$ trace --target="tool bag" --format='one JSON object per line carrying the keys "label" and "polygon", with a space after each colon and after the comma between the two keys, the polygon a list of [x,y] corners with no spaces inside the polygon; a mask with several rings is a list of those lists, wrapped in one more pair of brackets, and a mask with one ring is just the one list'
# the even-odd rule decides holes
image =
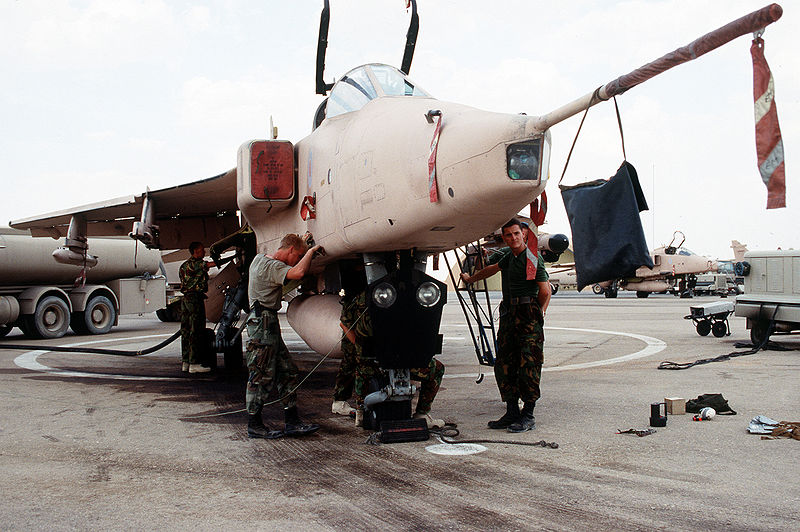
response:
{"label": "tool bag", "polygon": [[724,415],[736,415],[737,413],[730,408],[727,400],[725,400],[722,394],[717,393],[715,394],[702,394],[695,399],[691,399],[686,402],[686,413],[699,413],[702,408],[709,407],[713,408],[717,414]]}
{"label": "tool bag", "polygon": [[598,94],[596,90],[585,112],[566,162],[559,185],[571,228],[578,290],[592,284],[633,276],[636,269],[641,266],[654,267],[647,247],[639,213],[648,209],[636,170],[626,159],[621,121],[616,99],[614,100],[621,138],[624,159],[616,174],[607,180],[601,179],[572,186],[561,185],[570,158],[587,113]]}

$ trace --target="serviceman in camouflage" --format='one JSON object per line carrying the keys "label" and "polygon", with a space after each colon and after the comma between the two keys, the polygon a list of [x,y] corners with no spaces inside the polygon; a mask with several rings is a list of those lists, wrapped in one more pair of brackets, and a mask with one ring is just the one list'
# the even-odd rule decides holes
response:
{"label": "serviceman in camouflage", "polygon": [[191,257],[180,266],[179,273],[183,297],[181,304],[182,371],[192,373],[205,373],[210,371],[209,367],[202,365],[203,344],[205,336],[206,319],[204,302],[208,288],[208,269],[215,264],[203,260],[205,249],[201,242],[191,242],[188,248]]}
{"label": "serviceman in camouflage", "polygon": [[[346,341],[354,346],[356,354],[356,366],[354,386],[354,392],[357,404],[356,415],[356,426],[363,426],[364,400],[369,391],[369,382],[382,371],[379,367],[378,363],[371,351],[371,338],[373,333],[369,313],[367,312],[366,291],[362,291],[351,301],[350,305],[343,310],[341,325],[346,335],[342,344]],[[420,391],[413,418],[425,419],[429,428],[445,426],[443,420],[433,418],[430,414],[433,402],[441,384],[445,369],[444,365],[433,357],[428,366],[423,368],[411,368],[410,375],[412,380],[420,382]]]}
{"label": "serviceman in camouflage", "polygon": [[[501,397],[508,407],[506,412],[500,419],[487,423],[490,429],[506,429],[510,432],[523,432],[535,428],[534,407],[541,394],[540,389],[541,370],[544,359],[543,351],[544,335],[543,331],[544,315],[552,295],[543,259],[538,255],[535,279],[526,279],[527,253],[526,237],[528,229],[516,219],[512,219],[502,227],[502,237],[508,249],[492,256],[489,265],[471,275],[462,272],[463,282],[470,283],[487,278],[501,271],[503,300],[500,307],[500,321],[497,338],[498,349],[494,370]],[[521,412],[518,401],[520,397],[525,403]]]}
{"label": "serviceman in camouflage", "polygon": [[355,341],[354,333],[347,334],[359,317],[353,312],[356,306],[355,299],[362,293],[366,286],[366,280],[363,265],[343,264],[341,272],[341,279],[344,295],[341,301],[342,307],[342,313],[340,319],[340,326],[345,333],[341,341],[342,358],[335,382],[332,407],[332,413],[343,415],[355,415],[355,409],[347,402],[354,391],[355,380],[361,348]]}
{"label": "serviceman in camouflage", "polygon": [[[246,360],[249,374],[246,389],[246,405],[249,417],[248,424],[248,437],[253,438],[273,438],[283,435],[298,436],[312,433],[319,429],[319,425],[300,421],[296,405],[297,397],[298,369],[281,337],[277,313],[281,306],[283,287],[289,280],[301,280],[307,272],[315,252],[321,249],[318,244],[309,249],[304,239],[295,234],[288,234],[281,241],[279,249],[272,255],[257,254],[249,268],[248,290],[253,316],[248,322],[247,328],[250,340],[247,345]],[[283,431],[271,431],[263,424],[262,409],[274,388],[284,408],[285,425]]]}

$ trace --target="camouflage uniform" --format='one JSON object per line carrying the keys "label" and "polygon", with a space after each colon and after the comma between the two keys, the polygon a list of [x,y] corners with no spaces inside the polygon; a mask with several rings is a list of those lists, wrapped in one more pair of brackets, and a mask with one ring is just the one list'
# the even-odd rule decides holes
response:
{"label": "camouflage uniform", "polygon": [[[342,323],[346,326],[352,328],[356,336],[357,344],[355,348],[357,354],[354,389],[358,406],[363,405],[364,398],[367,394],[370,381],[381,371],[376,360],[370,352],[369,340],[372,336],[371,319],[367,310],[366,297],[366,292],[361,292],[353,301],[343,314]],[[421,383],[420,392],[416,408],[416,414],[426,414],[430,412],[432,404],[441,384],[445,368],[443,364],[433,357],[428,366],[423,368],[414,368],[410,370],[411,379]],[[350,343],[344,338],[343,343]]]}
{"label": "camouflage uniform", "polygon": [[179,272],[183,297],[181,303],[181,321],[182,359],[183,363],[196,364],[201,363],[202,346],[204,339],[206,320],[204,301],[208,286],[208,276],[203,259],[192,257],[181,265]]}
{"label": "camouflage uniform", "polygon": [[275,388],[285,408],[296,406],[296,392],[292,391],[297,387],[298,371],[281,336],[277,312],[270,309],[266,309],[247,323],[248,335],[250,339],[247,345],[246,359],[249,375],[246,390],[246,404],[248,413],[256,414],[266,402],[271,391]]}
{"label": "camouflage uniform", "polygon": [[292,391],[298,386],[298,371],[281,336],[277,312],[281,304],[282,289],[290,266],[276,259],[259,254],[252,261],[249,270],[248,289],[252,302],[252,306],[260,311],[248,322],[247,329],[249,339],[245,356],[249,374],[246,389],[246,406],[249,414],[258,414],[266,402],[271,391],[275,389],[285,408],[296,407],[296,392]]}
{"label": "camouflage uniform", "polygon": [[[549,280],[543,260],[540,255],[535,280],[528,281],[525,274],[526,256],[525,251],[515,257],[510,249],[491,257],[489,262],[498,264],[501,268],[503,299],[500,309],[500,319],[497,338],[498,349],[494,370],[502,401],[507,403],[522,399],[527,403],[534,403],[541,395],[540,388],[541,370],[544,360],[543,349],[544,337],[543,328],[544,318],[537,299],[539,289],[537,283]],[[510,299],[517,297],[529,297],[531,301],[527,303],[514,305],[510,304]]]}
{"label": "camouflage uniform", "polygon": [[[353,393],[359,354],[361,350],[360,346],[351,343],[345,334],[341,341],[342,358],[336,378],[334,392],[333,396],[335,401],[347,401]],[[356,306],[356,298],[349,298],[345,297],[342,301],[342,306],[341,323],[346,327],[351,328],[356,321],[359,315],[353,312]]]}

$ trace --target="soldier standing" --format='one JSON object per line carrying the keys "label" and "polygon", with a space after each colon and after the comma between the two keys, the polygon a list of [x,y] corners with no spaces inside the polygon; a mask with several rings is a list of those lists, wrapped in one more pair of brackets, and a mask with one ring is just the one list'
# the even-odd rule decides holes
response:
{"label": "soldier standing", "polygon": [[[295,234],[288,234],[281,241],[279,249],[272,255],[258,254],[253,260],[249,269],[248,291],[254,316],[248,323],[247,327],[250,340],[247,345],[246,358],[249,374],[246,390],[246,405],[249,417],[248,424],[248,437],[253,438],[273,438],[283,435],[296,436],[309,434],[319,429],[317,424],[301,422],[297,411],[295,390],[297,386],[298,369],[281,337],[277,312],[280,308],[284,284],[290,280],[300,280],[306,275],[315,252],[321,249],[318,244],[309,249],[304,239]],[[284,407],[285,426],[283,431],[269,431],[262,422],[262,408],[274,387]]]}
{"label": "soldier standing", "polygon": [[[502,238],[509,249],[490,258],[490,264],[472,275],[461,273],[462,280],[467,284],[490,277],[497,272],[501,271],[503,300],[500,309],[500,322],[498,332],[498,350],[494,370],[501,398],[507,405],[507,412],[499,419],[488,423],[490,429],[506,429],[510,432],[523,432],[535,428],[534,407],[540,395],[541,370],[544,358],[543,351],[544,335],[543,330],[544,316],[551,297],[551,291],[542,256],[534,257],[526,244],[528,230],[516,219],[512,219],[502,227]],[[535,274],[529,275],[529,258],[536,264]],[[520,398],[525,402],[521,412],[518,402]]]}
{"label": "soldier standing", "polygon": [[205,373],[210,371],[210,367],[202,365],[203,344],[205,334],[206,318],[204,302],[208,288],[208,269],[215,264],[203,260],[205,249],[202,243],[196,241],[191,243],[188,248],[191,257],[180,266],[179,274],[183,296],[181,303],[182,371],[192,373]]}

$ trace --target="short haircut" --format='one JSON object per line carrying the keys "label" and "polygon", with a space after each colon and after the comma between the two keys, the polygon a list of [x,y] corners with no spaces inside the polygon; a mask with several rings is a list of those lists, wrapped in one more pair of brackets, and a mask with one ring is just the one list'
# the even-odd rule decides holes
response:
{"label": "short haircut", "polygon": [[296,234],[290,233],[283,237],[280,243],[279,249],[293,248],[299,251],[305,252],[307,249],[307,245],[300,236]]}
{"label": "short haircut", "polygon": [[504,230],[509,227],[515,225],[519,226],[521,230],[525,227],[522,222],[515,218],[513,218],[507,222],[502,226],[501,230],[501,234],[504,234]]}
{"label": "short haircut", "polygon": [[195,250],[199,249],[204,247],[203,243],[198,241],[194,241],[189,244],[188,249],[190,253],[190,254],[194,254]]}

